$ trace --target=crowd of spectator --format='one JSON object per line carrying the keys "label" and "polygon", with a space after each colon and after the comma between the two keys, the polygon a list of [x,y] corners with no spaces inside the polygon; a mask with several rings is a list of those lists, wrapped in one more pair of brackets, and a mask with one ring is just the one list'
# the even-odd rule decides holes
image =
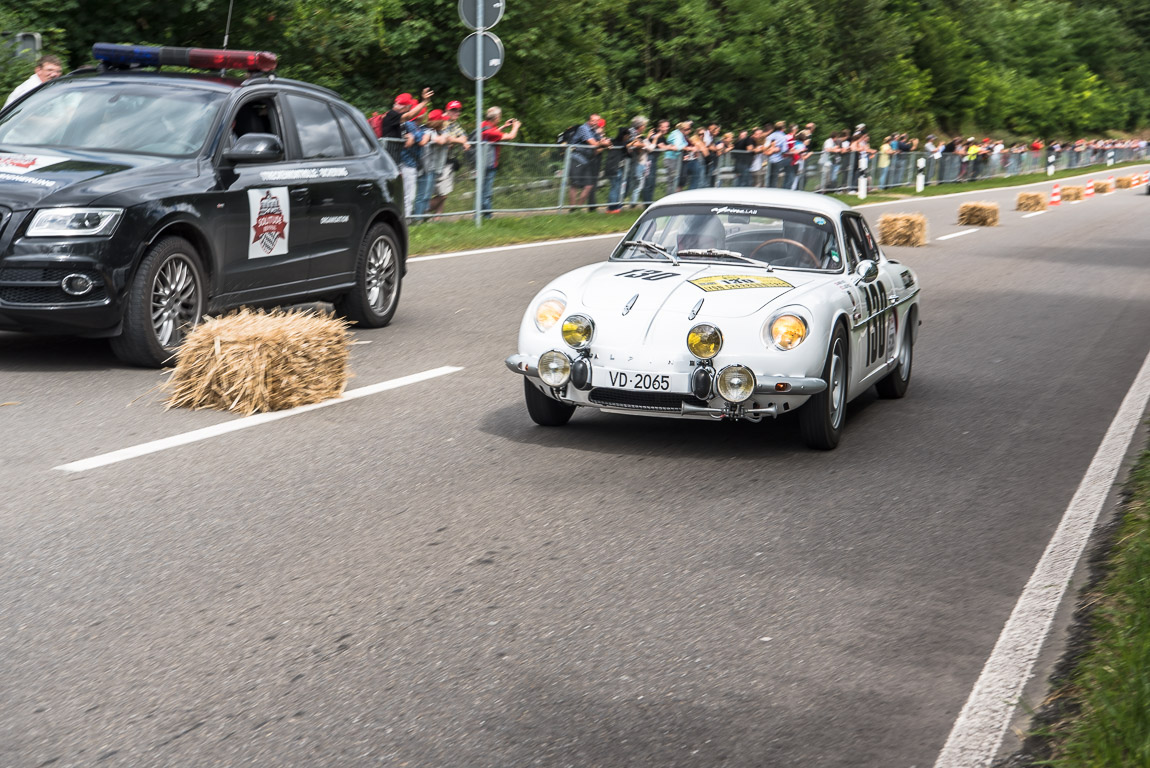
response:
{"label": "crowd of spectator", "polygon": [[[1096,162],[1100,153],[1115,149],[1146,149],[1145,140],[1033,140],[1007,143],[1001,139],[928,135],[921,141],[905,132],[888,134],[873,144],[866,124],[830,131],[819,144],[816,124],[780,121],[726,132],[718,121],[700,123],[662,119],[653,122],[639,114],[609,135],[604,118],[595,113],[562,133],[556,141],[569,147],[565,164],[567,203],[572,210],[596,209],[599,188],[607,186],[607,213],[654,201],[657,179],[664,179],[666,192],[710,186],[731,185],[826,191],[854,189],[864,176],[871,187],[884,188],[912,183],[915,174],[922,173],[927,183],[961,181],[1044,168],[1047,156],[1068,154],[1069,168]],[[472,147],[477,137],[460,126],[461,103],[451,99],[443,110],[430,108],[434,93],[426,88],[418,99],[407,93],[399,94],[389,112],[371,118],[378,135],[385,139],[404,176],[406,214],[417,219],[442,212],[445,200],[454,188],[455,172],[466,163],[482,163],[484,182],[480,193],[483,215],[490,216],[495,179],[499,173],[500,143],[517,139],[521,125],[516,119],[504,120],[499,106],[487,109],[481,128],[484,152],[477,158]]]}

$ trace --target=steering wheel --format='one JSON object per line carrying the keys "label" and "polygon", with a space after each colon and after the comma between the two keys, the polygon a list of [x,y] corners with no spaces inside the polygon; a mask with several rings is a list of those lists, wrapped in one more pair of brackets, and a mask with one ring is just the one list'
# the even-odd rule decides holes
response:
{"label": "steering wheel", "polygon": [[821,262],[811,249],[799,241],[787,238],[775,238],[763,242],[750,253],[749,257],[753,259],[760,250],[769,245],[780,242],[796,246],[803,250],[810,259],[816,269],[821,267]]}

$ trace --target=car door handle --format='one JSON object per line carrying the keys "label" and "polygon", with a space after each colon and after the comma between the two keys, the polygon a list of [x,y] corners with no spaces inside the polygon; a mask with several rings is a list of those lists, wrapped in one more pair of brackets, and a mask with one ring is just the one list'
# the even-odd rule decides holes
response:
{"label": "car door handle", "polygon": [[368,182],[361,183],[356,187],[362,195],[370,195],[374,188],[374,184]]}
{"label": "car door handle", "polygon": [[309,188],[298,188],[291,191],[291,198],[298,202],[306,202],[309,197]]}

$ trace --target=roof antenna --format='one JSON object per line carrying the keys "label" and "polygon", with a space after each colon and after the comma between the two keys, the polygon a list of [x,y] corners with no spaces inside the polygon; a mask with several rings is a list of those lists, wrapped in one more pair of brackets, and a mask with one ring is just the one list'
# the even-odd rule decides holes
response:
{"label": "roof antenna", "polygon": [[[230,28],[232,17],[232,13],[234,5],[234,0],[229,0],[229,7],[224,36],[223,41],[223,50],[227,51],[229,43]],[[226,76],[226,69],[221,69],[220,76],[222,77]]]}

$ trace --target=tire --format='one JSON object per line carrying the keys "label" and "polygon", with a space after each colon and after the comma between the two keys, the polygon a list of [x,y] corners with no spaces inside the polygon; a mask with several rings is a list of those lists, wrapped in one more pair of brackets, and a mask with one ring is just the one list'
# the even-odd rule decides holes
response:
{"label": "tire", "polygon": [[557,427],[565,425],[569,421],[577,406],[564,403],[554,399],[543,393],[525,377],[524,382],[525,399],[529,415],[536,424],[543,426]]}
{"label": "tire", "polygon": [[113,352],[122,362],[145,367],[161,367],[171,359],[189,332],[200,320],[206,308],[205,280],[200,258],[191,243],[181,237],[166,237],[151,247],[140,264],[127,292],[120,335],[109,339]]}
{"label": "tire", "polygon": [[355,269],[356,285],[335,303],[337,312],[362,327],[377,328],[386,326],[392,321],[398,305],[402,282],[401,255],[397,238],[391,227],[382,223],[376,223],[368,231],[360,246]]}
{"label": "tire", "polygon": [[838,324],[832,336],[822,374],[828,386],[825,390],[811,397],[798,410],[801,434],[808,447],[820,450],[831,450],[837,446],[845,422],[849,376],[849,350],[846,331]]}
{"label": "tire", "polygon": [[896,366],[889,374],[876,383],[876,390],[880,398],[889,399],[898,399],[904,397],[908,389],[912,371],[913,357],[913,339],[914,317],[909,315],[906,321]]}

